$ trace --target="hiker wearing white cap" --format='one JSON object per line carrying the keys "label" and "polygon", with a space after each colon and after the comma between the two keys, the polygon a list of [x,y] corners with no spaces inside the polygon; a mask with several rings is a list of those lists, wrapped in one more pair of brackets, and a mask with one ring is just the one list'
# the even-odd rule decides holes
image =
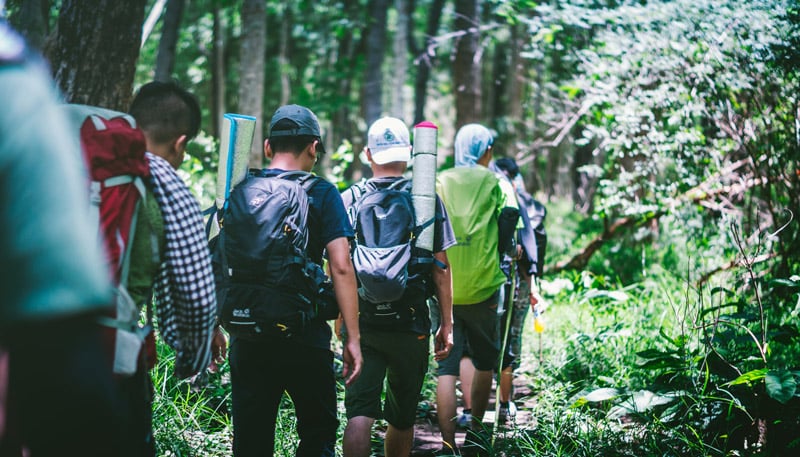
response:
{"label": "hiker wearing white cap", "polygon": [[[344,457],[366,457],[371,455],[371,430],[376,418],[384,418],[389,424],[384,444],[385,456],[390,457],[409,456],[413,443],[413,429],[418,398],[429,364],[431,324],[427,299],[434,295],[438,298],[441,324],[434,339],[434,358],[439,361],[447,355],[452,345],[452,289],[446,250],[456,243],[443,202],[437,198],[432,252],[417,247],[414,242],[421,227],[417,226],[410,192],[411,182],[402,176],[412,155],[408,129],[400,119],[385,117],[374,122],[368,130],[368,145],[365,151],[373,172],[371,179],[353,186],[341,194],[355,230],[354,264],[359,282],[359,303],[362,352],[364,357],[362,376],[346,389],[345,405],[348,421],[343,440]],[[380,403],[385,379],[386,384],[385,403]]]}

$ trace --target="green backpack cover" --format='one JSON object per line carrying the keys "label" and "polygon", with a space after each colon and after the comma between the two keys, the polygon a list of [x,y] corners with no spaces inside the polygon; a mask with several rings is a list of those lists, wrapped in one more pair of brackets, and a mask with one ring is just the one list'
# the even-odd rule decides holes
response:
{"label": "green backpack cover", "polygon": [[495,174],[485,167],[458,167],[441,172],[437,177],[437,192],[444,204],[457,239],[457,244],[446,251],[451,266],[454,304],[475,304],[488,299],[505,281],[505,276],[500,268],[498,249],[498,213],[505,204],[505,198]]}

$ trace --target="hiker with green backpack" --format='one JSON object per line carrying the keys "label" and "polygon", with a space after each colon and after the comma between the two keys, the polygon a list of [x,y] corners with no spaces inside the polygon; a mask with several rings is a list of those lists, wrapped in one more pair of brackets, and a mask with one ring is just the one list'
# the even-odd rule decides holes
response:
{"label": "hiker with green backpack", "polygon": [[[371,430],[376,419],[383,418],[389,423],[383,448],[387,457],[407,457],[412,449],[417,402],[429,364],[431,325],[427,300],[433,296],[437,299],[440,325],[434,340],[434,358],[441,361],[452,348],[452,289],[447,250],[456,243],[443,203],[437,197],[434,219],[418,224],[411,193],[411,182],[403,176],[412,155],[408,129],[400,119],[385,117],[373,122],[368,131],[368,145],[365,151],[373,172],[371,179],[357,183],[341,194],[354,228],[353,261],[359,283],[359,320],[364,363],[362,374],[346,391],[345,404],[348,421],[343,440],[344,457],[367,457],[371,455]],[[417,245],[416,241],[423,228],[433,224],[433,250],[427,250]],[[385,379],[386,383],[385,402],[381,403]]]}
{"label": "hiker with green backpack", "polygon": [[465,443],[465,450],[483,447],[487,439],[482,419],[488,405],[492,382],[492,377],[499,355],[498,315],[499,291],[507,279],[500,268],[500,255],[505,252],[516,255],[513,237],[518,221],[519,210],[512,188],[505,189],[495,173],[487,168],[491,159],[492,133],[480,124],[468,124],[459,129],[455,139],[455,167],[440,173],[437,179],[437,193],[442,198],[457,238],[457,244],[448,251],[452,271],[453,285],[454,346],[447,358],[438,363],[437,412],[445,450],[455,451],[456,381],[460,371],[459,363],[468,345],[475,371],[471,390],[463,394],[471,397],[472,421]]}

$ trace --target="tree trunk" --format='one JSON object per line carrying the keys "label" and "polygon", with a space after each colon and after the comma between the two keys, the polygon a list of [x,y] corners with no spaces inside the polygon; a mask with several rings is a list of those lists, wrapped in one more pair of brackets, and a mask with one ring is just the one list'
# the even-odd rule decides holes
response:
{"label": "tree trunk", "polygon": [[440,26],[442,11],[446,0],[434,0],[431,5],[428,11],[427,22],[425,33],[425,41],[421,49],[416,52],[415,59],[417,63],[417,73],[415,78],[414,93],[414,101],[415,105],[414,116],[414,125],[425,120],[424,108],[426,104],[427,96],[427,86],[433,65],[434,53],[428,48],[432,45],[433,39],[437,34]]}
{"label": "tree trunk", "polygon": [[479,0],[456,0],[454,30],[465,33],[457,39],[455,56],[452,68],[455,93],[456,115],[456,129],[471,122],[479,122],[481,118],[481,67],[477,57],[479,49]]}
{"label": "tree trunk", "polygon": [[405,102],[404,91],[407,78],[408,66],[407,37],[409,17],[408,4],[408,0],[395,0],[395,6],[397,13],[396,30],[393,42],[393,78],[391,90],[391,108],[388,110],[391,115],[400,119],[404,119],[405,107]]}
{"label": "tree trunk", "polygon": [[132,87],[141,39],[146,0],[64,0],[60,11],[57,34],[49,50],[49,58],[56,81],[68,102],[102,106],[113,110],[127,111],[132,94]]}
{"label": "tree trunk", "polygon": [[167,82],[171,80],[174,67],[177,39],[179,35],[181,21],[185,4],[185,0],[169,0],[167,4],[159,45],[155,71],[155,80]]}
{"label": "tree trunk", "polygon": [[369,15],[370,21],[367,26],[366,57],[366,71],[364,87],[364,115],[368,126],[382,115],[382,64],[386,49],[387,21],[387,10],[391,4],[390,0],[371,0],[369,7]]}
{"label": "tree trunk", "polygon": [[292,38],[291,33],[294,17],[292,3],[289,3],[284,6],[284,16],[281,22],[280,33],[280,41],[278,63],[280,75],[281,91],[280,104],[284,105],[288,104],[292,97],[290,71],[289,73],[290,59],[290,45]]}
{"label": "tree trunk", "polygon": [[211,120],[211,130],[214,137],[220,137],[220,127],[225,110],[225,59],[224,52],[225,40],[224,42],[225,30],[222,13],[220,9],[219,0],[213,1],[213,21],[212,30],[213,36],[212,61],[212,80],[211,103],[212,107]]}
{"label": "tree trunk", "polygon": [[[483,104],[486,114],[489,119],[496,120],[508,115],[508,106],[506,98],[510,75],[510,65],[509,58],[511,43],[506,40],[495,40],[494,48],[491,59],[485,59],[487,68],[483,72],[491,79],[484,89],[483,98]],[[503,152],[508,153],[507,148],[503,146]]]}
{"label": "tree trunk", "polygon": [[[348,28],[340,36],[336,49],[332,56],[330,65],[334,69],[337,76],[334,84],[344,101],[338,105],[331,115],[331,129],[328,136],[333,148],[337,148],[345,140],[350,140],[354,152],[352,161],[343,172],[343,178],[347,181],[357,180],[361,178],[363,165],[360,161],[358,152],[362,149],[364,136],[354,128],[356,121],[355,117],[358,111],[358,102],[353,100],[353,83],[358,79],[356,75],[361,71],[356,59],[363,41],[355,39],[355,30]],[[346,0],[342,3],[345,16],[356,17],[362,9],[357,0]],[[365,35],[367,31],[361,31]]]}
{"label": "tree trunk", "polygon": [[241,38],[239,100],[238,113],[256,117],[256,129],[249,163],[249,167],[258,168],[263,166],[263,134],[262,125],[265,70],[266,26],[266,8],[264,0],[244,0],[241,10],[242,25]]}
{"label": "tree trunk", "polygon": [[[597,141],[593,140],[576,147],[574,153],[574,159],[570,167],[570,172],[573,187],[572,198],[575,209],[582,214],[586,215],[591,214],[595,183],[595,179],[585,172],[581,171],[581,167],[593,163],[594,159],[593,153],[594,149],[597,145]],[[575,127],[576,134],[580,134],[583,129],[582,123],[578,123]]]}
{"label": "tree trunk", "polygon": [[[531,112],[531,116],[532,138],[541,138],[541,130],[539,127],[539,119],[541,115],[544,90],[544,65],[539,61],[535,66],[535,73],[534,82],[535,92],[533,95],[533,106]],[[531,162],[534,166],[530,166],[526,182],[527,190],[533,194],[538,189],[544,189],[543,179],[538,172],[535,165],[537,162],[536,157],[538,155],[536,151],[531,151]]]}
{"label": "tree trunk", "polygon": [[50,0],[23,0],[16,14],[10,18],[10,22],[15,29],[24,37],[29,46],[40,50],[44,47],[45,41],[49,32],[49,24]]}
{"label": "tree trunk", "polygon": [[506,107],[505,111],[509,118],[509,126],[507,148],[509,156],[516,157],[520,150],[520,144],[525,132],[523,117],[523,101],[525,97],[525,87],[527,87],[527,71],[524,60],[521,55],[524,49],[525,41],[530,38],[526,31],[527,25],[519,23],[512,26],[511,30],[509,63],[510,69],[508,78],[506,82],[506,90],[505,99]]}

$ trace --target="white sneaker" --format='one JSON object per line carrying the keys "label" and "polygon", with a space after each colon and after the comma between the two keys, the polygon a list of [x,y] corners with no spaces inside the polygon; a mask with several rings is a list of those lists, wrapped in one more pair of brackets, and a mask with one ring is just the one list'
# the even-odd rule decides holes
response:
{"label": "white sneaker", "polygon": [[462,413],[457,417],[456,422],[457,426],[462,428],[466,428],[470,427],[472,420],[472,418],[471,413]]}
{"label": "white sneaker", "polygon": [[511,421],[513,422],[517,413],[517,407],[513,401],[509,401],[508,407],[501,406],[499,409],[499,421],[503,422],[507,421]]}

